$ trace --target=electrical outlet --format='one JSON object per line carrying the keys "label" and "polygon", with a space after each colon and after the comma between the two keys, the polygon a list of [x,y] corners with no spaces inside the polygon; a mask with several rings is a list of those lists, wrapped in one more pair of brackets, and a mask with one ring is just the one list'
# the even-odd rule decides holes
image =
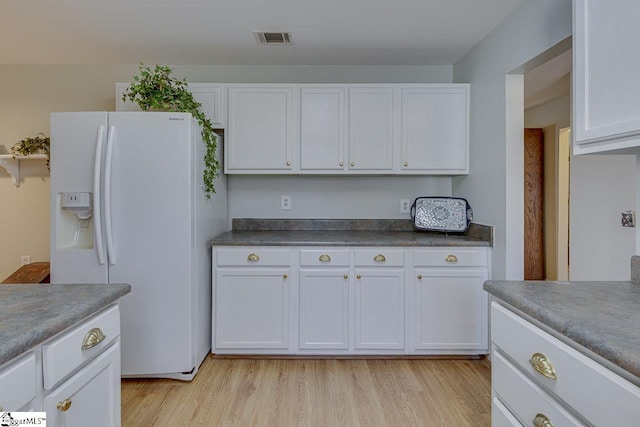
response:
{"label": "electrical outlet", "polygon": [[29,255],[24,255],[22,256],[21,257],[21,266],[23,266],[31,263],[31,256]]}
{"label": "electrical outlet", "polygon": [[400,213],[409,213],[411,204],[409,199],[400,199]]}
{"label": "electrical outlet", "polygon": [[291,208],[291,196],[287,195],[281,195],[281,210],[290,210]]}

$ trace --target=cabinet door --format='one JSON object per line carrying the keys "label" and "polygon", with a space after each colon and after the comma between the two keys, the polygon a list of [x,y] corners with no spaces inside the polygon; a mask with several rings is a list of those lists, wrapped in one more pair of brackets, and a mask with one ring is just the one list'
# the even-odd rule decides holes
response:
{"label": "cabinet door", "polygon": [[414,344],[416,349],[429,350],[479,350],[485,352],[488,348],[488,322],[487,318],[488,306],[487,293],[481,288],[488,276],[487,269],[415,269],[414,288],[415,309],[414,330]]}
{"label": "cabinet door", "polygon": [[574,150],[575,154],[606,151],[613,148],[640,147],[640,87],[637,83],[640,70],[640,48],[638,44],[637,24],[640,19],[640,3],[636,0],[574,0],[573,66],[574,88]]}
{"label": "cabinet door", "polygon": [[[118,341],[92,362],[50,393],[44,397],[44,409],[47,414],[47,420],[52,426],[65,427],[103,426],[108,427],[120,426],[121,422],[120,389],[120,345]],[[65,410],[65,404],[69,405]]]}
{"label": "cabinet door", "polygon": [[218,268],[215,277],[214,312],[215,347],[221,349],[229,348],[244,349],[276,349],[289,350],[289,268],[242,268],[234,269]]}
{"label": "cabinet door", "polygon": [[300,105],[301,109],[300,124],[300,169],[309,171],[338,170],[344,170],[345,130],[345,88],[328,88],[301,88]]}
{"label": "cabinet door", "polygon": [[228,122],[225,151],[226,159],[225,166],[226,172],[242,171],[248,173],[262,173],[290,171],[292,167],[294,131],[298,127],[294,126],[293,88],[289,87],[230,87],[228,91]]}
{"label": "cabinet door", "polygon": [[328,349],[347,350],[349,343],[348,337],[349,325],[349,283],[348,268],[342,269],[304,269],[300,270],[299,295],[300,300],[299,315],[299,348],[304,349]]}
{"label": "cabinet door", "polygon": [[433,173],[459,174],[468,172],[468,85],[459,85],[450,87],[434,88],[404,88],[401,92],[402,153],[401,170],[406,171],[419,171]]}
{"label": "cabinet door", "polygon": [[[221,85],[217,84],[203,83],[192,83],[187,85],[189,90],[193,95],[195,100],[201,103],[201,110],[212,123],[215,127],[219,127],[223,128],[225,126],[224,121],[222,105],[222,90]],[[129,88],[130,83],[116,83],[116,106],[115,111],[119,111],[123,112],[130,111],[141,111],[137,104],[128,100],[124,101],[122,98],[123,93]]]}
{"label": "cabinet door", "polygon": [[372,87],[366,88],[358,87],[349,89],[349,170],[391,170],[393,166],[393,87]]}
{"label": "cabinet door", "polygon": [[391,269],[375,268],[367,269],[361,268],[356,270],[355,291],[355,306],[354,310],[355,320],[355,349],[404,349],[404,269]]}

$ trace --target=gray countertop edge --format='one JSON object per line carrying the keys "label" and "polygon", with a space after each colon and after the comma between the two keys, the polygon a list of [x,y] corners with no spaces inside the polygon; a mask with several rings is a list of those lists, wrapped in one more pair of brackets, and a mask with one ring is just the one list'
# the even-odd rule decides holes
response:
{"label": "gray countertop edge", "polygon": [[0,285],[0,365],[9,361],[42,343],[59,333],[100,311],[131,291],[130,284],[48,284],[44,285],[18,284],[16,285]]}
{"label": "gray countertop edge", "polygon": [[636,385],[640,387],[640,332],[636,329],[640,322],[640,312],[637,308],[640,301],[640,284],[629,281],[592,282],[515,281],[486,281],[483,288],[497,300],[557,338]]}
{"label": "gray countertop edge", "polygon": [[474,239],[461,235],[427,235],[416,232],[392,231],[393,232],[383,231],[378,232],[370,231],[229,231],[218,236],[208,242],[212,246],[369,246],[424,247],[491,247],[491,241]]}

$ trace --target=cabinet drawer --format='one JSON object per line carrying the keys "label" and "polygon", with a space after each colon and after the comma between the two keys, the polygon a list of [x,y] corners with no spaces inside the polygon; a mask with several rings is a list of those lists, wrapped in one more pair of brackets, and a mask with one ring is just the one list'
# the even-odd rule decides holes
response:
{"label": "cabinet drawer", "polygon": [[290,251],[287,249],[267,249],[258,247],[256,248],[228,249],[217,249],[217,266],[290,266]]}
{"label": "cabinet drawer", "polygon": [[404,252],[403,250],[379,248],[380,249],[368,250],[355,250],[355,266],[385,266],[404,267]]}
{"label": "cabinet drawer", "polygon": [[414,266],[420,266],[488,266],[488,254],[486,250],[472,249],[448,248],[450,249],[416,250],[414,256]]}
{"label": "cabinet drawer", "polygon": [[583,425],[559,405],[546,393],[504,358],[500,352],[495,351],[492,358],[492,386],[495,393],[511,412],[526,425],[537,425],[532,421],[540,414],[549,419],[552,425],[565,426],[578,426]]}
{"label": "cabinet drawer", "polygon": [[349,266],[349,250],[300,250],[300,266]]}
{"label": "cabinet drawer", "polygon": [[25,355],[19,357],[12,362],[7,363],[7,365],[0,370],[0,412],[7,411],[19,411],[33,399],[36,397],[36,358],[34,352],[30,352]]}
{"label": "cabinet drawer", "polygon": [[523,427],[519,422],[502,403],[497,397],[493,397],[492,401],[491,418],[491,426],[494,427]]}
{"label": "cabinet drawer", "polygon": [[[70,373],[100,353],[114,341],[119,336],[120,328],[120,322],[118,306],[114,305],[82,323],[49,342],[43,345],[43,364],[44,386],[46,390],[50,389]],[[102,333],[104,339],[100,338],[98,328]]]}
{"label": "cabinet drawer", "polygon": [[[579,413],[589,422],[595,425],[614,425],[618,426],[635,425],[640,417],[640,388],[631,383],[618,375],[502,306],[494,302],[492,306],[492,339],[496,347],[510,358],[521,369],[529,374],[541,387],[557,396]],[[555,370],[557,379],[546,378],[531,366],[530,360],[535,353],[542,354]]]}

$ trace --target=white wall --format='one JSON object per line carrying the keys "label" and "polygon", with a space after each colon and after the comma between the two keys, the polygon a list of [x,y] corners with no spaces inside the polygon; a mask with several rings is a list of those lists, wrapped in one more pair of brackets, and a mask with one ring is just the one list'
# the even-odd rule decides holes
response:
{"label": "white wall", "polygon": [[[522,179],[522,162],[506,158],[508,149],[515,149],[507,138],[507,102],[506,75],[570,36],[572,31],[572,0],[540,0],[536,1],[525,1],[490,34],[454,65],[454,82],[471,82],[470,175],[453,179],[452,188],[453,195],[468,198],[474,209],[474,218],[478,223],[495,225],[495,244],[493,256],[493,277],[497,279],[519,279],[518,271],[521,267],[523,231],[515,229],[521,222],[522,212],[506,212],[511,201],[517,210],[518,200],[508,200],[508,181]],[[509,257],[517,258],[515,267],[508,261]],[[516,111],[511,111],[512,116],[520,113]],[[517,152],[510,154],[517,156]]]}
{"label": "white wall", "polygon": [[621,212],[636,209],[636,155],[584,155],[571,157],[570,225],[570,280],[630,280],[630,257],[636,253],[635,236],[636,228],[621,227]]}
{"label": "white wall", "polygon": [[[233,177],[229,181],[230,210],[234,216],[285,217],[279,209],[279,194],[288,193],[293,196],[293,208],[287,215],[305,217],[321,216],[326,217],[398,217],[398,200],[426,194],[450,194],[450,178],[379,178],[371,179],[313,178],[292,176],[287,178],[249,177],[245,178]],[[137,64],[100,66],[90,65],[0,65],[0,144],[8,148],[20,139],[43,132],[49,136],[49,113],[56,111],[114,110],[115,106],[115,82],[129,81],[138,71]],[[267,83],[343,83],[448,83],[452,81],[453,66],[434,66],[207,66],[174,66],[176,76],[192,82]],[[33,261],[48,261],[49,255],[49,181],[45,171],[36,172],[36,176],[26,177],[19,188],[14,187],[9,176],[0,167],[0,282],[19,267],[21,255],[31,255]],[[257,199],[266,201],[261,206],[250,202]],[[305,189],[318,190],[306,195]],[[319,207],[316,200],[324,201]],[[277,206],[270,206],[277,201]]]}

